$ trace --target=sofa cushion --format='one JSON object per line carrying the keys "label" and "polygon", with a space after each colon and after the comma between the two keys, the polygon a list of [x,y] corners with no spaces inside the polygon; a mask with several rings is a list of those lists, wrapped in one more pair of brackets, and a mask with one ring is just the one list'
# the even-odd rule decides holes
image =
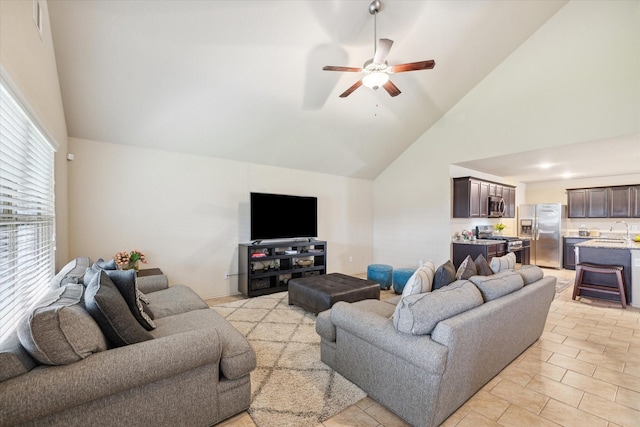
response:
{"label": "sofa cushion", "polygon": [[104,259],[100,258],[92,265],[95,267],[106,270],[116,270],[117,266],[114,259],[110,259],[109,261],[105,261]]}
{"label": "sofa cushion", "polygon": [[483,300],[478,288],[469,281],[461,280],[432,292],[408,296],[400,301],[396,307],[393,318],[393,324],[398,331],[408,334],[417,335],[429,334],[440,321],[481,305]]}
{"label": "sofa cushion", "polygon": [[146,294],[149,301],[149,306],[152,310],[156,320],[165,317],[201,309],[208,309],[209,307],[192,289],[184,285],[174,285],[166,289]]}
{"label": "sofa cushion", "polygon": [[456,275],[456,280],[462,280],[467,279],[472,276],[477,275],[476,267],[470,255],[468,255],[463,261],[458,268]]}
{"label": "sofa cushion", "polygon": [[21,344],[16,330],[13,332],[4,341],[0,342],[0,382],[26,373],[39,364],[27,351]]}
{"label": "sofa cushion", "polygon": [[95,275],[87,286],[85,293],[85,305],[88,311],[98,324],[111,343],[116,346],[122,346],[152,339],[152,337],[140,324],[133,315],[118,288],[104,270],[100,270],[99,274]]}
{"label": "sofa cushion", "polygon": [[150,330],[154,329],[155,325],[153,321],[154,315],[152,311],[146,307],[142,300],[141,293],[137,287],[135,270],[101,269],[96,262],[91,268],[87,269],[84,278],[84,283],[89,283],[100,271],[104,271],[114,283],[122,295],[132,313],[136,319],[145,329]]}
{"label": "sofa cushion", "polygon": [[22,318],[17,327],[18,335],[23,346],[33,357],[43,364],[54,365],[70,364],[85,358],[93,353],[107,350],[107,341],[99,327],[82,305],[82,294],[84,289],[81,284],[70,284],[61,288],[63,292],[46,295],[30,314]]}
{"label": "sofa cushion", "polygon": [[410,278],[407,281],[402,293],[403,298],[407,296],[431,291],[433,280],[435,273],[435,266],[430,260],[427,263],[414,272]]}
{"label": "sofa cushion", "polygon": [[249,342],[235,327],[213,309],[196,310],[157,319],[157,328],[150,332],[154,338],[158,338],[182,333],[196,329],[213,328],[217,330],[221,348],[220,370],[227,379],[237,379],[250,373],[256,366],[256,354]]}
{"label": "sofa cushion", "polygon": [[436,269],[432,289],[435,290],[454,282],[456,279],[456,270],[453,263],[449,260]]}
{"label": "sofa cushion", "polygon": [[544,277],[544,273],[541,268],[535,265],[525,265],[515,271],[523,278],[525,286],[535,282],[543,278]]}
{"label": "sofa cushion", "polygon": [[79,257],[68,262],[50,282],[50,287],[57,288],[69,284],[74,284],[83,283],[83,279],[85,272],[91,265],[90,259],[87,257]]}
{"label": "sofa cushion", "polygon": [[479,254],[474,261],[475,267],[476,265],[477,275],[481,275],[486,276],[494,274],[489,264],[482,254]]}
{"label": "sofa cushion", "polygon": [[485,302],[498,298],[522,288],[524,284],[522,277],[515,270],[505,270],[490,276],[474,276],[469,279],[472,283],[476,285],[480,291]]}
{"label": "sofa cushion", "polygon": [[490,263],[491,270],[495,273],[505,270],[510,269],[515,269],[516,259],[515,253],[511,252],[501,257],[493,257]]}

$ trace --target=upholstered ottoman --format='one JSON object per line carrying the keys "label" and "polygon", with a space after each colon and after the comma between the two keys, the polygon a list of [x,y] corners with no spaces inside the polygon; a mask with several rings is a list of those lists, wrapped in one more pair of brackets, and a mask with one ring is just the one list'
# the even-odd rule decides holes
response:
{"label": "upholstered ottoman", "polygon": [[329,309],[338,301],[350,302],[354,302],[366,299],[379,299],[380,295],[380,285],[376,282],[357,278],[339,273],[330,273],[332,274],[304,277],[302,278],[290,279],[288,283],[288,291],[289,305],[296,305],[316,314]]}
{"label": "upholstered ottoman", "polygon": [[381,289],[389,289],[392,285],[393,268],[391,265],[381,264],[370,264],[367,269],[367,279],[374,281],[380,284]]}
{"label": "upholstered ottoman", "polygon": [[416,270],[411,268],[398,268],[393,270],[393,289],[396,294],[402,294],[405,286],[409,278],[413,275]]}

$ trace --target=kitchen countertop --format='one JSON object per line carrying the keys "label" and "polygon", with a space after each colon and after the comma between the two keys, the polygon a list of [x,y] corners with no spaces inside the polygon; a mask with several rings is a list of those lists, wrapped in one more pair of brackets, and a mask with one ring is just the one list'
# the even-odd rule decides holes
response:
{"label": "kitchen countertop", "polygon": [[473,241],[467,240],[453,240],[452,242],[455,244],[481,245],[489,246],[492,245],[496,245],[501,244],[506,242],[503,240],[480,239],[478,239]]}
{"label": "kitchen countertop", "polygon": [[579,243],[574,246],[579,247],[587,247],[609,249],[621,249],[640,250],[640,242],[636,242],[632,241],[628,244],[624,240],[614,239],[608,239],[596,238],[583,242]]}

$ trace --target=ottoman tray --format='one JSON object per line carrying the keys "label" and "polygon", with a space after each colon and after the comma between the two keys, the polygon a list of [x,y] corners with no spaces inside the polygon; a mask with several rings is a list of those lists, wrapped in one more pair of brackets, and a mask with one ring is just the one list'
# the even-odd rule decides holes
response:
{"label": "ottoman tray", "polygon": [[330,274],[304,277],[289,280],[288,285],[288,291],[289,305],[296,305],[316,314],[329,309],[338,301],[350,302],[354,302],[366,299],[379,299],[380,295],[380,285],[376,282],[357,278],[339,273],[332,273]]}

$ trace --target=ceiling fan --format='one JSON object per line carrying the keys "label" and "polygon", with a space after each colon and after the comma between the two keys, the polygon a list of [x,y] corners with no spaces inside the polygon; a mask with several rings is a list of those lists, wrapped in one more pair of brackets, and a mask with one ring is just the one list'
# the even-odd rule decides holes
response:
{"label": "ceiling fan", "polygon": [[374,46],[377,42],[374,53],[374,57],[365,62],[362,68],[341,66],[324,66],[322,70],[329,71],[358,72],[363,72],[364,76],[339,96],[343,98],[348,96],[362,85],[377,90],[381,86],[393,97],[398,96],[401,92],[393,82],[389,78],[390,74],[411,71],[429,69],[435,68],[435,60],[430,60],[401,64],[393,66],[389,66],[386,60],[394,41],[385,38],[377,39],[376,17],[381,7],[381,1],[375,0],[369,5],[369,13],[374,15]]}

